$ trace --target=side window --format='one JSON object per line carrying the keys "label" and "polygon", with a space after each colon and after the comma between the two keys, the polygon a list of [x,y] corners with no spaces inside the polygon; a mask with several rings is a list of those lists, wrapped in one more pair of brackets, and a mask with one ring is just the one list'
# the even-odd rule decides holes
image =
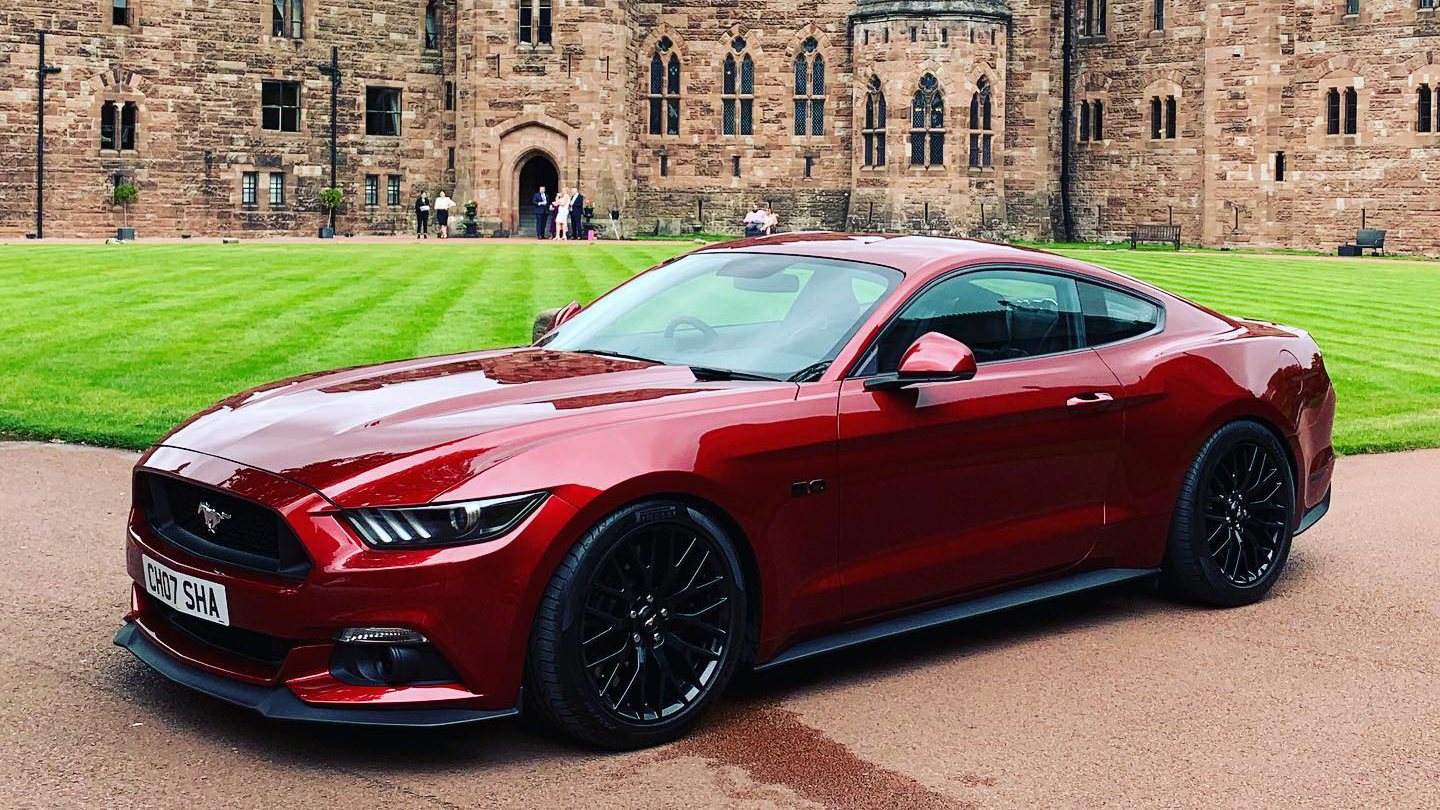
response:
{"label": "side window", "polygon": [[979,363],[1044,355],[1079,348],[1080,310],[1076,282],[1068,277],[1018,270],[987,270],[956,275],[932,285],[906,306],[880,337],[861,368],[861,374],[893,373],[902,354],[916,338],[928,332],[939,332],[969,345]]}
{"label": "side window", "polygon": [[1084,318],[1086,342],[1090,347],[1118,341],[1146,333],[1158,325],[1161,312],[1157,305],[1145,299],[1104,286],[1082,282],[1078,283]]}

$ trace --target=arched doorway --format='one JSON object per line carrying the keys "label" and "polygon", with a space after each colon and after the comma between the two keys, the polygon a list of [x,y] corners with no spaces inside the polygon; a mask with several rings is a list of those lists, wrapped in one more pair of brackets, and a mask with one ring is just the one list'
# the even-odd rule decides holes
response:
{"label": "arched doorway", "polygon": [[534,236],[536,232],[536,211],[532,201],[538,190],[543,186],[549,199],[554,199],[558,183],[558,172],[555,163],[543,152],[534,152],[522,159],[517,176],[517,197],[518,213],[516,219],[518,236]]}

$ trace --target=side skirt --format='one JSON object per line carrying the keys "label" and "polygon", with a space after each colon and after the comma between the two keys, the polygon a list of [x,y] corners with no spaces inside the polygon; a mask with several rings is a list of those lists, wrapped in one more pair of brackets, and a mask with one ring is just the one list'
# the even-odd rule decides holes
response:
{"label": "side skirt", "polygon": [[990,614],[1021,606],[1156,575],[1160,569],[1125,569],[1117,568],[1091,571],[900,617],[886,620],[800,643],[787,649],[771,660],[755,667],[756,672],[876,640]]}

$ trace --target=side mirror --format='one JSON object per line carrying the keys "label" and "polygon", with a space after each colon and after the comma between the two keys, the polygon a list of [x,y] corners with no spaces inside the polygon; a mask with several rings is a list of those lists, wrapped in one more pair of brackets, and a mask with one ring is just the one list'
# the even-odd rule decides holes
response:
{"label": "side mirror", "polygon": [[539,341],[539,339],[569,319],[581,309],[578,302],[573,301],[563,307],[546,309],[538,313],[532,325],[532,344]]}
{"label": "side mirror", "polygon": [[929,332],[916,339],[901,357],[895,373],[870,378],[865,383],[865,390],[898,389],[921,383],[960,381],[973,378],[978,371],[973,351],[964,343],[937,332]]}

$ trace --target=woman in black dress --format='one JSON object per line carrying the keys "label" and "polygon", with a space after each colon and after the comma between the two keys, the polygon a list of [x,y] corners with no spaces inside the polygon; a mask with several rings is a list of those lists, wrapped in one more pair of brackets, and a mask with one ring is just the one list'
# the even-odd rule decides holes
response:
{"label": "woman in black dress", "polygon": [[416,200],[415,205],[416,229],[416,238],[428,238],[428,224],[430,208],[430,203],[426,194],[423,191]]}

